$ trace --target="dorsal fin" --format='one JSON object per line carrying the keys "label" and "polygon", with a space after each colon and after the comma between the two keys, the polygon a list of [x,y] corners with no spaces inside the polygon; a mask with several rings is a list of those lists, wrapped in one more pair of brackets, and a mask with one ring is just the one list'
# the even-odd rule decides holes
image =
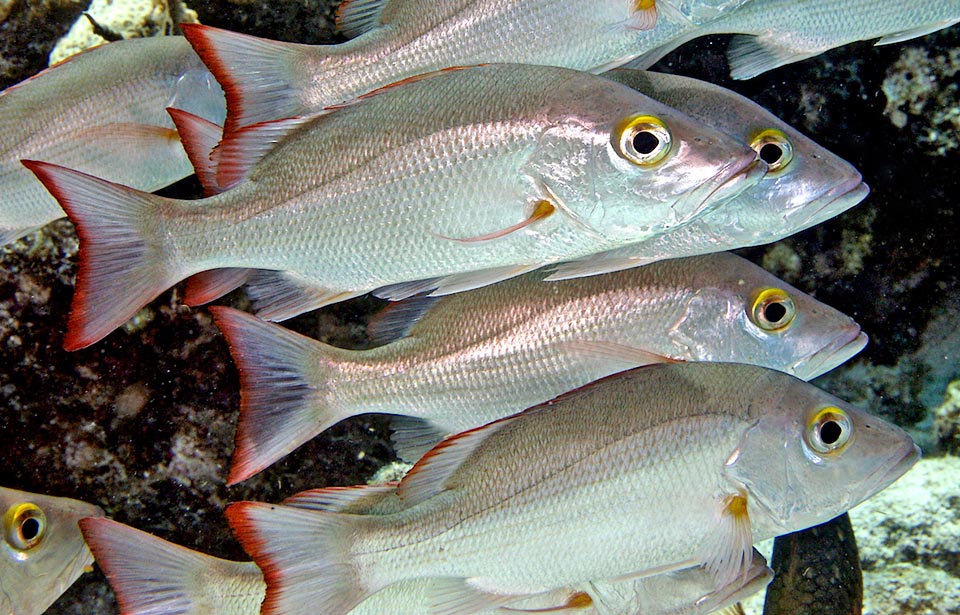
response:
{"label": "dorsal fin", "polygon": [[226,135],[214,151],[212,158],[216,165],[216,182],[221,191],[228,189],[243,180],[254,166],[288,135],[319,116],[328,113],[324,111],[317,114],[264,122],[239,129]]}
{"label": "dorsal fin", "polygon": [[474,429],[466,431],[441,441],[422,457],[399,483],[398,492],[406,506],[413,506],[430,498],[448,487],[448,481],[461,465],[485,440],[516,419],[517,415],[513,415]]}
{"label": "dorsal fin", "polygon": [[380,17],[386,0],[344,0],[337,9],[335,19],[335,29],[348,38],[354,38],[376,27],[380,22]]}

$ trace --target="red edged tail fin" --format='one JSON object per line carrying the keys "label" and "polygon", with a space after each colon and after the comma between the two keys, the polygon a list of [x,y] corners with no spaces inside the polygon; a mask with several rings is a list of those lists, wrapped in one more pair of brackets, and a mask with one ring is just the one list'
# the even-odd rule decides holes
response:
{"label": "red edged tail fin", "polygon": [[302,115],[311,111],[303,102],[301,97],[308,84],[308,76],[301,76],[298,71],[302,70],[303,58],[316,52],[312,46],[270,40],[197,24],[180,24],[184,35],[223,88],[227,103],[227,115],[223,133],[228,134],[242,127],[266,121]]}
{"label": "red edged tail fin", "polygon": [[229,505],[225,512],[231,527],[243,547],[254,559],[263,572],[267,585],[267,594],[261,610],[262,615],[316,615],[318,606],[323,604],[323,612],[345,614],[380,587],[367,588],[362,586],[359,571],[351,560],[351,547],[366,525],[377,521],[377,517],[350,515],[255,502],[243,501]]}
{"label": "red edged tail fin", "polygon": [[76,227],[80,240],[80,261],[68,330],[64,342],[66,350],[76,350],[94,344],[131,318],[144,306],[180,278],[166,270],[160,247],[154,239],[158,208],[166,199],[56,165],[37,161],[23,160],[23,164],[34,173],[61,205]]}
{"label": "red edged tail fin", "polygon": [[326,429],[352,414],[335,404],[336,379],[340,360],[348,360],[351,351],[335,348],[267,322],[244,312],[225,307],[211,307],[210,311],[218,327],[227,339],[232,355],[240,373],[241,387],[241,408],[236,432],[234,456],[227,483],[232,485],[246,479],[279,460]]}

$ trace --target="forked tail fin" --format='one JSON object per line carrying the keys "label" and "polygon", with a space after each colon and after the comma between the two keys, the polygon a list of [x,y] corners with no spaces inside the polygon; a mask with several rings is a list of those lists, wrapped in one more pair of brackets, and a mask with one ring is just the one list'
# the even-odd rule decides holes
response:
{"label": "forked tail fin", "polygon": [[97,342],[135,315],[137,311],[183,277],[166,269],[170,263],[163,256],[161,239],[154,236],[158,218],[157,210],[167,199],[49,163],[23,159],[23,164],[34,173],[61,205],[76,227],[80,240],[80,261],[68,330],[64,342],[66,350],[77,350]]}
{"label": "forked tail fin", "polygon": [[375,517],[295,508],[286,506],[244,501],[232,504],[225,510],[228,520],[242,546],[253,558],[264,574],[268,590],[261,612],[265,615],[314,615],[319,612],[335,615],[345,615],[368,596],[381,588],[365,588],[361,583],[358,571],[351,560],[351,545],[367,523],[376,522]]}
{"label": "forked tail fin", "polygon": [[191,550],[106,518],[86,518],[80,521],[80,528],[98,564],[104,571],[116,595],[122,615],[208,615],[212,613],[258,613],[266,591],[262,575],[254,563],[228,561]]}
{"label": "forked tail fin", "polygon": [[227,103],[227,113],[224,129],[225,135],[245,126],[267,121],[302,115],[319,110],[305,106],[302,96],[310,76],[300,74],[304,69],[304,58],[316,53],[315,46],[270,40],[197,24],[181,24],[182,32],[223,88]]}
{"label": "forked tail fin", "polygon": [[235,440],[234,458],[227,483],[233,485],[261,471],[336,423],[352,414],[338,405],[335,398],[337,372],[341,363],[357,352],[335,348],[240,311],[225,307],[211,307],[210,311],[228,342],[241,379],[241,407]]}

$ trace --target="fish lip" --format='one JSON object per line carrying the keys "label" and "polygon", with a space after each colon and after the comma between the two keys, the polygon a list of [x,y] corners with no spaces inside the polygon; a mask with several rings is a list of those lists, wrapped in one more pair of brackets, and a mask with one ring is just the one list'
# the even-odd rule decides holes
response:
{"label": "fish lip", "polygon": [[791,366],[792,372],[795,376],[804,380],[811,380],[829,371],[842,364],[860,352],[867,344],[869,340],[867,334],[862,331],[859,325],[854,324],[824,347],[798,361]]}
{"label": "fish lip", "polygon": [[848,508],[857,504],[888,487],[901,477],[918,462],[922,455],[922,451],[913,441],[908,439],[906,449],[902,455],[894,460],[889,466],[882,471],[877,472],[875,480],[870,483],[868,489],[864,492],[867,496],[862,496],[857,500],[849,504]]}
{"label": "fish lip", "polygon": [[821,194],[808,204],[804,209],[811,212],[805,226],[818,224],[843,212],[862,201],[870,192],[869,186],[863,181],[861,176],[858,174],[835,185]]}
{"label": "fish lip", "polygon": [[759,158],[753,150],[749,150],[751,155],[744,155],[737,161],[726,166],[683,198],[678,204],[680,211],[691,211],[688,215],[680,220],[680,223],[686,223],[721,204],[735,197],[760,181],[766,174],[769,166]]}

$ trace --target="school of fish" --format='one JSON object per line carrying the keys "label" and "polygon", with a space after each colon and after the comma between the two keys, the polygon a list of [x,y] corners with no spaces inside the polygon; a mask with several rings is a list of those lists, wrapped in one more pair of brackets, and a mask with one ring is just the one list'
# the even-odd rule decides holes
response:
{"label": "school of fish", "polygon": [[[840,365],[865,347],[868,337],[853,320],[727,250],[769,243],[820,223],[858,204],[870,192],[857,170],[748,99],[706,82],[641,70],[688,40],[707,34],[735,33],[728,52],[732,76],[742,79],[856,40],[902,41],[960,22],[960,0],[906,4],[869,0],[725,0],[457,1],[345,0],[337,12],[345,44],[317,46],[272,41],[197,24],[182,24],[184,36],[120,41],[89,50],[0,93],[0,243],[7,244],[66,213],[80,238],[80,263],[64,347],[74,351],[102,340],[163,291],[186,279],[185,304],[199,307],[243,285],[256,314],[210,306],[241,375],[241,402],[229,485],[248,479],[341,420],[364,413],[392,414],[396,452],[414,465],[398,483],[318,488],[275,503],[234,502],[224,512],[252,562],[232,562],[191,551],[113,521],[94,505],[0,488],[4,543],[0,571],[0,615],[40,615],[94,558],[112,583],[123,615],[325,615],[522,613],[682,615],[735,612],[737,601],[765,587],[774,575],[753,544],[827,522],[894,482],[921,454],[906,432],[805,382]],[[368,293],[393,301],[367,327],[373,348],[346,351],[269,323]],[[207,196],[187,202],[150,193],[195,172]]]}

